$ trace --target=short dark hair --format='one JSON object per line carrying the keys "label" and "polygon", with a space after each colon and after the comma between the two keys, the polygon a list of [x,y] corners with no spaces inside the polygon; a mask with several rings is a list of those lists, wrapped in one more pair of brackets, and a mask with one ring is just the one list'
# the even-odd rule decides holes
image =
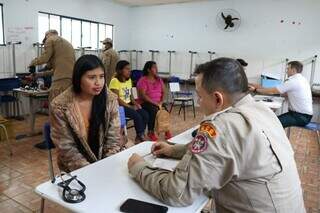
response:
{"label": "short dark hair", "polygon": [[202,86],[209,94],[218,89],[219,89],[231,95],[240,93],[244,93],[248,91],[248,81],[246,75],[242,66],[237,60],[229,58],[219,58],[205,63],[198,66],[195,71],[195,74],[203,74],[202,82]]}
{"label": "short dark hair", "polygon": [[146,76],[148,75],[149,71],[152,67],[154,65],[156,65],[156,62],[152,61],[147,61],[144,66],[143,71],[143,75]]}
{"label": "short dark hair", "polygon": [[[99,95],[94,96],[91,109],[91,114],[89,123],[88,140],[89,145],[94,154],[98,157],[99,153],[99,140],[100,136],[98,131],[102,124],[103,130],[105,130],[106,124],[105,116],[107,100],[107,96],[106,85],[104,85],[102,90]],[[76,62],[74,66],[72,82],[73,86],[73,91],[77,94],[81,93],[81,78],[86,72],[97,68],[101,68],[105,72],[104,66],[101,60],[97,56],[93,55],[82,55]]]}
{"label": "short dark hair", "polygon": [[291,68],[295,69],[297,73],[301,73],[303,69],[303,64],[301,62],[297,61],[291,61],[287,64],[290,65]]}
{"label": "short dark hair", "polygon": [[130,64],[128,61],[124,60],[120,60],[116,65],[116,77],[118,78],[122,75],[122,71],[127,65],[131,65]]}

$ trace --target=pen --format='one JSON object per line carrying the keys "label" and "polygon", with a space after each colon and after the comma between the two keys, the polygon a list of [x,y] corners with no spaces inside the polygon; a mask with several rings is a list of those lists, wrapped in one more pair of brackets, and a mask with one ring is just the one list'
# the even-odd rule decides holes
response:
{"label": "pen", "polygon": [[152,152],[148,153],[140,157],[144,158],[150,155],[152,155]]}

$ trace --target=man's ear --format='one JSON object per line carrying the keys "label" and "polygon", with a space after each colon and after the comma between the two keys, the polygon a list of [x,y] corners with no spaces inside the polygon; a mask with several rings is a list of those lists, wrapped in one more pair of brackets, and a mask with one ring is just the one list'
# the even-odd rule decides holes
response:
{"label": "man's ear", "polygon": [[216,103],[216,107],[218,108],[222,108],[224,105],[224,97],[222,93],[218,91],[216,91],[213,93],[213,97]]}

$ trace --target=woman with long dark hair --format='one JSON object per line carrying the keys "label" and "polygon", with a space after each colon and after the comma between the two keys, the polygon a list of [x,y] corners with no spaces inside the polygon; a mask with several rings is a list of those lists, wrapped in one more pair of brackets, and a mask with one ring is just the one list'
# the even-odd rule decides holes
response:
{"label": "woman with long dark hair", "polygon": [[73,72],[72,86],[53,100],[51,107],[50,116],[52,128],[51,137],[58,149],[58,165],[61,170],[69,172],[97,161],[120,151],[120,123],[118,111],[118,105],[117,96],[107,89],[105,85],[105,72],[104,67],[99,58],[93,55],[83,55],[76,61]]}
{"label": "woman with long dark hair", "polygon": [[118,99],[119,105],[124,107],[125,115],[127,117],[133,119],[136,132],[135,142],[138,143],[145,141],[145,135],[144,137],[146,125],[149,119],[148,113],[143,109],[140,104],[136,102],[132,94],[132,82],[130,78],[131,74],[130,63],[124,60],[122,60],[117,63],[116,68],[116,75],[111,81],[109,85],[110,90],[114,92],[114,93],[118,95]]}
{"label": "woman with long dark hair", "polygon": [[[158,111],[163,105],[164,96],[165,92],[165,88],[164,84],[162,80],[158,75],[158,71],[156,62],[152,61],[147,61],[143,69],[143,74],[144,76],[140,78],[137,84],[138,93],[140,98],[142,102],[142,108],[147,111],[149,115],[148,128],[148,137],[153,141],[159,140],[154,131],[156,115]],[[165,138],[168,139],[172,137],[170,131],[166,131],[165,134]]]}

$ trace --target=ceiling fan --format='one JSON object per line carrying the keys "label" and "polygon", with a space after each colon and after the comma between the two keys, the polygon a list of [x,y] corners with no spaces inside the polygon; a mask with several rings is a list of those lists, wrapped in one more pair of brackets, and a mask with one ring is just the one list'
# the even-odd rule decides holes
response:
{"label": "ceiling fan", "polygon": [[220,11],[219,11],[216,18],[217,26],[222,30],[226,32],[229,32],[237,30],[240,26],[241,22],[241,18],[239,13],[235,10],[231,9],[224,9]]}

